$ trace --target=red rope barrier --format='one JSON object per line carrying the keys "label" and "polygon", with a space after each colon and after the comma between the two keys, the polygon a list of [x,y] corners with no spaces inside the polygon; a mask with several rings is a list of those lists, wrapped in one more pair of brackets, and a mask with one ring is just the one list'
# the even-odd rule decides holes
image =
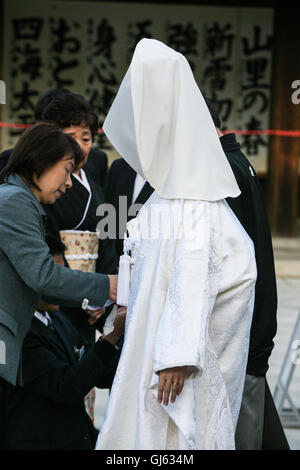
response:
{"label": "red rope barrier", "polygon": [[0,128],[24,128],[24,129],[29,127],[32,125],[30,124],[24,124],[12,123],[4,122],[0,121]]}
{"label": "red rope barrier", "polygon": [[300,131],[282,130],[273,130],[267,129],[269,130],[236,130],[222,131],[224,134],[233,132],[237,135],[273,135],[277,136],[294,137],[300,137]]}
{"label": "red rope barrier", "polygon": [[[300,137],[300,130],[277,130],[267,129],[265,130],[234,130],[222,131],[224,134],[233,132],[237,135],[269,135],[289,137]],[[31,124],[12,123],[0,121],[0,128],[10,128],[23,129],[27,128],[31,126]],[[103,129],[99,127],[98,132],[103,134]]]}

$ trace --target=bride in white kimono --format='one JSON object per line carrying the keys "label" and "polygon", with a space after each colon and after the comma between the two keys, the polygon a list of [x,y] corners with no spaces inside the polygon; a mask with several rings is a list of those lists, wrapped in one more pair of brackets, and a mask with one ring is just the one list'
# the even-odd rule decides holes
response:
{"label": "bride in white kimono", "polygon": [[[240,407],[245,376],[256,279],[256,265],[252,242],[225,201],[225,197],[236,197],[241,194],[221,146],[212,119],[186,59],[159,41],[143,39],[137,46],[131,63],[104,124],[104,131],[111,142],[123,157],[155,190],[136,218],[128,223],[129,237],[124,245],[131,253],[132,268],[124,345],[109,399],[104,422],[98,437],[96,449],[234,449],[234,434]],[[174,377],[179,377],[180,383],[175,383]]]}

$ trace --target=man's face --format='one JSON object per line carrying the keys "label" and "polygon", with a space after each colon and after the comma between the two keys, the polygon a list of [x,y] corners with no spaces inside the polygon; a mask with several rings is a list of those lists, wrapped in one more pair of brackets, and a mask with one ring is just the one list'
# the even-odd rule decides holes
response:
{"label": "man's face", "polygon": [[[50,304],[42,300],[40,300],[38,304],[37,310],[42,313],[48,312],[49,313],[53,313],[59,310],[59,306],[58,305]],[[64,266],[64,259],[62,254],[56,254],[51,256],[53,257],[53,258],[56,263],[62,265],[60,266]]]}

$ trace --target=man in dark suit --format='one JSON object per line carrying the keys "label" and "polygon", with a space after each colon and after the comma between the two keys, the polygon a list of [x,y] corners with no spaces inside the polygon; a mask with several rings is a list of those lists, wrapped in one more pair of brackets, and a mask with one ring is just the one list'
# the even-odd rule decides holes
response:
{"label": "man in dark suit", "polygon": [[[97,433],[85,409],[84,398],[93,387],[109,388],[112,383],[120,353],[116,345],[124,331],[125,321],[125,309],[119,309],[114,325],[113,332],[100,338],[95,344],[91,344],[82,337],[63,313],[58,311],[58,307],[41,301],[38,306],[29,332],[25,339],[23,347],[23,360],[22,364],[24,387],[11,387],[6,395],[8,448],[34,450],[40,449],[59,450],[65,449],[84,450],[94,449]],[[64,261],[62,256],[63,248],[59,247],[56,238],[47,238],[49,247],[55,261],[62,265]]]}
{"label": "man in dark suit", "polygon": [[266,380],[266,373],[269,367],[268,360],[274,346],[273,340],[277,329],[277,291],[272,243],[262,187],[254,169],[241,150],[240,145],[236,140],[234,133],[223,134],[220,130],[221,123],[218,114],[214,105],[209,99],[205,99],[215,125],[223,149],[242,193],[238,198],[227,198],[227,202],[254,243],[257,268],[257,278],[255,292],[255,301],[250,336],[250,343],[243,399],[236,434],[236,449],[241,450],[285,450],[289,447]]}
{"label": "man in dark suit", "polygon": [[[90,178],[101,187],[102,191],[107,183],[106,182],[108,164],[107,155],[102,151],[96,148],[92,148],[89,154],[88,160],[84,168]],[[35,122],[43,122],[43,113],[48,105],[56,96],[64,94],[71,94],[70,90],[62,89],[52,89],[43,93],[36,104],[34,112],[34,116]],[[0,155],[0,172],[6,165],[10,155],[14,149],[6,149]],[[78,95],[90,108],[90,104],[82,95]]]}
{"label": "man in dark suit", "polygon": [[[114,206],[116,213],[116,251],[119,258],[123,253],[123,238],[126,231],[126,223],[133,218],[136,217],[140,209],[150,196],[152,194],[153,190],[149,183],[142,179],[128,164],[123,158],[121,158],[114,161],[109,169],[107,182],[106,197],[106,201]],[[128,213],[129,209],[132,205],[136,205],[130,213]]]}

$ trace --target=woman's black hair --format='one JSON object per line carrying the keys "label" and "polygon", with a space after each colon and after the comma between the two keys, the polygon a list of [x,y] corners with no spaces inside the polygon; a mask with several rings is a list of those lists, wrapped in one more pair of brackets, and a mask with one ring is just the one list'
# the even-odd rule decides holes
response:
{"label": "woman's black hair", "polygon": [[99,122],[89,103],[83,95],[71,93],[69,94],[62,94],[55,97],[46,107],[42,116],[42,120],[46,122],[51,122],[62,129],[72,126],[84,126],[89,128],[91,132],[93,140],[97,134],[99,126]]}
{"label": "woman's black hair", "polygon": [[0,184],[5,182],[8,176],[15,173],[22,176],[30,186],[40,189],[34,181],[33,177],[39,178],[43,173],[58,162],[66,155],[73,155],[76,169],[84,160],[84,156],[79,145],[71,136],[64,133],[61,129],[54,125],[49,123],[37,123],[24,131],[21,135],[10,156],[7,164],[0,173]]}

